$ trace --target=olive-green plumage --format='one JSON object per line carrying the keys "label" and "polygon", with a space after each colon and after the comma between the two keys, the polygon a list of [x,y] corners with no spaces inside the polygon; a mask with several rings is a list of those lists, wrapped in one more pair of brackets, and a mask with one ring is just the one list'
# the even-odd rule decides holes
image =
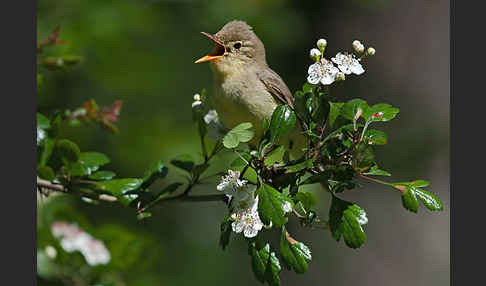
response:
{"label": "olive-green plumage", "polygon": [[[231,21],[214,35],[206,34],[215,42],[216,50],[210,55],[215,58],[209,61],[214,75],[215,88],[212,100],[222,122],[227,128],[231,128],[243,122],[251,122],[256,133],[255,138],[249,143],[255,143],[262,134],[262,127],[264,118],[270,118],[274,109],[280,104],[286,104],[293,106],[293,98],[289,89],[280,76],[267,65],[264,45],[248,24],[242,21]],[[291,141],[296,148],[303,146],[304,138],[297,127],[290,137],[283,139],[287,142],[280,142],[286,145]]]}

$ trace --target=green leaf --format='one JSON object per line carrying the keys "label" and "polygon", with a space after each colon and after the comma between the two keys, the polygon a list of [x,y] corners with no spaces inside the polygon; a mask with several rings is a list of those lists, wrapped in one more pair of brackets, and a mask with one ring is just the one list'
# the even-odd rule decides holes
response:
{"label": "green leaf", "polygon": [[171,160],[171,164],[172,164],[177,167],[190,173],[193,169],[195,164],[193,159],[190,155],[186,154],[182,154]]}
{"label": "green leaf", "polygon": [[89,168],[91,172],[93,172],[99,169],[99,167],[109,163],[110,159],[104,154],[97,152],[83,152],[82,154],[81,152],[79,159],[80,163],[81,163]]}
{"label": "green leaf", "polygon": [[142,188],[145,188],[151,185],[154,181],[158,179],[162,179],[166,177],[168,173],[168,169],[161,160],[160,160],[156,162],[147,170],[146,170],[144,175]]}
{"label": "green leaf", "polygon": [[275,252],[271,252],[267,264],[265,272],[265,279],[269,286],[278,286],[280,285],[280,281],[279,274],[281,270],[281,267],[278,259],[276,256]]}
{"label": "green leaf", "polygon": [[325,171],[322,173],[311,176],[308,178],[303,182],[300,185],[312,184],[317,183],[323,182],[326,183],[330,179],[332,174],[328,171]]}
{"label": "green leaf", "polygon": [[123,179],[118,179],[107,181],[97,182],[93,184],[96,189],[102,191],[108,192],[117,197],[124,195],[126,192],[138,189],[144,181],[142,179],[132,178],[125,178]]}
{"label": "green leaf", "polygon": [[307,99],[311,94],[309,93],[304,93],[300,91],[297,91],[294,95],[294,107],[298,117],[305,121],[305,122],[309,122],[311,118],[306,105]]}
{"label": "green leaf", "polygon": [[306,210],[310,210],[312,208],[317,204],[317,200],[315,196],[312,193],[308,192],[300,192],[296,194],[296,199],[302,203]]}
{"label": "green leaf", "polygon": [[362,142],[358,144],[357,144],[354,149],[352,154],[353,158],[353,163],[352,161],[353,167],[357,170],[361,170],[369,168],[373,163],[374,161],[374,155],[373,148],[369,145],[363,142]]}
{"label": "green leaf", "polygon": [[267,225],[272,222],[274,226],[279,227],[287,222],[286,216],[285,218],[286,213],[284,210],[284,204],[288,206],[289,203],[293,208],[293,202],[289,198],[272,187],[265,184],[260,187],[256,192],[259,197],[258,207],[258,211],[260,215],[263,222]]}
{"label": "green leaf", "polygon": [[368,220],[365,211],[357,205],[340,199],[333,195],[329,216],[329,221],[331,232],[336,241],[340,240],[341,236],[343,236],[346,245],[351,248],[358,248],[366,241],[366,235],[361,226],[367,224]]}
{"label": "green leaf", "polygon": [[391,176],[391,174],[390,173],[383,170],[380,170],[376,164],[370,168],[364,175],[369,175],[386,176]]}
{"label": "green leaf", "polygon": [[152,213],[150,212],[142,212],[137,214],[137,219],[139,220],[143,220],[148,218],[152,216]]}
{"label": "green leaf", "polygon": [[365,133],[364,139],[365,138],[368,144],[373,145],[383,145],[387,144],[387,136],[385,132],[378,130],[372,129],[368,129]]}
{"label": "green leaf", "polygon": [[56,143],[54,139],[48,138],[44,138],[46,139],[41,142],[40,148],[41,146],[40,151],[41,153],[39,161],[39,165],[46,165],[50,158],[54,149]]}
{"label": "green leaf", "polygon": [[49,129],[50,127],[50,123],[49,119],[40,113],[37,113],[37,128],[44,129]]}
{"label": "green leaf", "polygon": [[363,117],[363,114],[367,114],[369,107],[365,101],[361,99],[352,99],[344,104],[341,109],[340,115],[345,118],[349,120],[354,121],[353,120],[359,109],[361,109],[362,113],[361,117]]}
{"label": "green leaf", "polygon": [[71,141],[66,139],[62,139],[57,141],[55,146],[55,150],[54,150],[64,163],[72,163],[77,162],[80,156],[80,149],[75,143]]}
{"label": "green leaf", "polygon": [[443,206],[441,200],[439,199],[433,194],[421,189],[421,187],[425,187],[429,185],[429,182],[424,180],[419,180],[408,183],[409,182],[401,183],[396,183],[390,184],[401,191],[402,195],[402,204],[404,208],[413,212],[416,213],[418,212],[418,199],[422,202],[426,208],[432,211],[443,211]]}
{"label": "green leaf", "polygon": [[110,180],[116,176],[116,173],[115,173],[111,171],[98,171],[98,172],[91,174],[88,178],[90,179],[99,181]]}
{"label": "green leaf", "polygon": [[290,236],[284,227],[282,227],[282,232],[280,242],[280,253],[283,260],[288,269],[293,268],[296,273],[305,273],[308,269],[308,263],[312,258],[310,249],[306,245],[301,242],[297,241]]}
{"label": "green leaf", "polygon": [[263,248],[259,249],[258,248],[255,242],[251,242],[249,246],[249,252],[252,258],[252,269],[257,279],[262,283],[266,282],[272,286],[276,286],[280,285],[280,280],[278,275],[281,270],[279,261],[274,252],[270,252],[270,245],[267,243]]}
{"label": "green leaf", "polygon": [[286,168],[289,173],[293,173],[301,171],[308,168],[312,168],[313,166],[314,159],[310,159],[303,162],[296,164],[297,165],[287,166]]}
{"label": "green leaf", "polygon": [[363,112],[363,116],[367,121],[371,122],[380,121],[384,122],[389,121],[396,117],[396,116],[399,112],[399,109],[394,107],[389,104],[376,104],[371,107],[365,112]]}
{"label": "green leaf", "polygon": [[296,117],[294,112],[290,106],[286,105],[278,105],[273,112],[271,118],[269,131],[270,137],[270,142],[275,143],[279,138],[288,133],[292,130],[296,122]]}
{"label": "green leaf", "polygon": [[333,103],[334,102],[329,102],[330,106],[329,119],[329,123],[331,127],[335,124],[334,123],[340,114],[342,106],[345,104],[341,102]]}
{"label": "green leaf", "polygon": [[86,176],[90,175],[92,171],[91,170],[89,166],[81,163],[79,162],[74,162],[76,163],[69,164],[69,165],[65,167],[66,172],[70,174],[71,176],[75,177],[79,177]]}
{"label": "green leaf", "polygon": [[313,85],[307,82],[303,84],[302,91],[305,93],[310,92],[308,93],[312,93],[312,91],[314,87]]}
{"label": "green leaf", "polygon": [[279,146],[273,150],[269,153],[267,155],[264,161],[265,165],[269,166],[273,166],[276,163],[281,163],[285,152],[285,148],[283,146]]}
{"label": "green leaf", "polygon": [[224,136],[223,140],[223,144],[226,148],[230,149],[235,148],[242,142],[246,142],[250,141],[253,137],[255,133],[251,130],[247,130],[251,128],[252,128],[252,124],[248,122],[246,122],[238,125],[232,129]]}

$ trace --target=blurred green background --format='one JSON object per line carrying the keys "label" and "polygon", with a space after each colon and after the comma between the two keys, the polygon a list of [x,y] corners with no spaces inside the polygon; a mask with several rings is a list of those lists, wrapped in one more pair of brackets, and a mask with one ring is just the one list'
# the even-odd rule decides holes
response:
{"label": "blurred green background", "polygon": [[[199,140],[191,119],[191,97],[205,87],[211,94],[212,78],[208,65],[192,63],[212,49],[211,44],[199,31],[216,32],[228,21],[238,19],[248,21],[265,44],[268,63],[286,82],[292,91],[299,89],[306,80],[308,66],[312,63],[307,54],[320,37],[328,40],[327,56],[350,49],[355,38],[376,48],[378,54],[364,63],[366,74],[350,78],[332,90],[342,101],[360,96],[371,104],[386,102],[400,108],[399,118],[381,128],[389,134],[389,145],[377,148],[377,160],[381,167],[392,172],[392,181],[423,178],[431,181],[430,191],[437,194],[444,202],[445,212],[431,213],[422,207],[417,216],[402,208],[398,192],[364,182],[361,189],[343,194],[345,198],[358,202],[368,212],[367,241],[359,250],[348,249],[342,242],[337,244],[328,232],[302,229],[293,221],[289,227],[294,236],[311,247],[314,257],[307,274],[301,275],[286,271],[281,273],[282,285],[446,285],[450,284],[449,166],[449,0],[395,0],[301,1],[279,0],[262,1],[130,0],[109,1],[105,0],[38,0],[38,39],[44,39],[59,24],[61,28],[60,38],[69,43],[46,50],[49,55],[77,54],[84,58],[82,63],[65,71],[50,72],[42,70],[43,83],[38,92],[38,111],[48,113],[56,109],[75,108],[93,97],[102,106],[119,99],[125,101],[118,125],[120,132],[114,135],[99,128],[81,127],[64,129],[65,136],[77,142],[83,151],[98,151],[106,154],[113,160],[107,168],[116,171],[122,177],[137,177],[156,160],[162,159],[167,162],[181,152],[199,156]],[[99,285],[258,285],[253,275],[245,243],[241,236],[234,236],[226,252],[218,248],[219,224],[226,210],[222,202],[167,204],[155,210],[151,219],[141,222],[136,220],[134,210],[110,205],[92,205],[65,197],[43,198],[38,207],[38,246],[40,250],[55,243],[49,235],[49,224],[56,220],[73,221],[104,242],[113,256],[109,265],[78,269],[77,256],[59,252],[55,262],[74,276],[104,277]],[[313,191],[320,197],[319,213],[326,218],[330,199],[317,188]],[[209,184],[196,191],[202,193],[214,193],[216,184]],[[59,285],[47,276],[39,279],[39,285]],[[181,173],[171,168],[168,183],[181,177]],[[216,172],[224,169],[228,160],[221,158],[215,166]],[[71,282],[67,285],[84,285]]]}

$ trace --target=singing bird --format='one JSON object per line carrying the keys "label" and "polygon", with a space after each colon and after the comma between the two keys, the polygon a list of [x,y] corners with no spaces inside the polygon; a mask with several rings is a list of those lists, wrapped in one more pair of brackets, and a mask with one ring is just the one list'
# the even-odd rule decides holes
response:
{"label": "singing bird", "polygon": [[[215,87],[212,96],[212,102],[223,125],[227,128],[232,128],[243,122],[251,122],[255,132],[255,137],[249,144],[257,143],[263,132],[263,122],[265,118],[270,119],[275,108],[280,104],[287,104],[293,108],[293,98],[289,89],[281,77],[268,66],[264,46],[262,42],[247,23],[243,21],[231,21],[225,25],[215,34],[200,32],[214,43],[214,50],[208,55],[198,59],[195,63],[209,62],[214,76]],[[295,150],[304,146],[305,140],[298,126],[288,136],[282,139],[280,143]]]}

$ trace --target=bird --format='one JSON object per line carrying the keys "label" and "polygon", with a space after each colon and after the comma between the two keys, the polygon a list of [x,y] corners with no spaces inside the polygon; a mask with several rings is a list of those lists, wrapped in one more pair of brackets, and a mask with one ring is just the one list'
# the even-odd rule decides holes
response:
{"label": "bird", "polygon": [[[215,34],[200,32],[214,43],[214,50],[207,55],[195,61],[195,63],[209,62],[214,78],[214,91],[212,95],[212,103],[221,122],[226,128],[230,129],[244,122],[251,122],[256,136],[248,144],[255,145],[263,133],[263,123],[265,119],[270,120],[273,112],[279,104],[285,104],[293,108],[293,96],[283,79],[267,65],[265,46],[253,30],[253,28],[244,21],[235,20],[227,23]],[[295,129],[287,136],[281,139],[279,143],[295,151],[305,145],[305,139],[297,123]]]}

